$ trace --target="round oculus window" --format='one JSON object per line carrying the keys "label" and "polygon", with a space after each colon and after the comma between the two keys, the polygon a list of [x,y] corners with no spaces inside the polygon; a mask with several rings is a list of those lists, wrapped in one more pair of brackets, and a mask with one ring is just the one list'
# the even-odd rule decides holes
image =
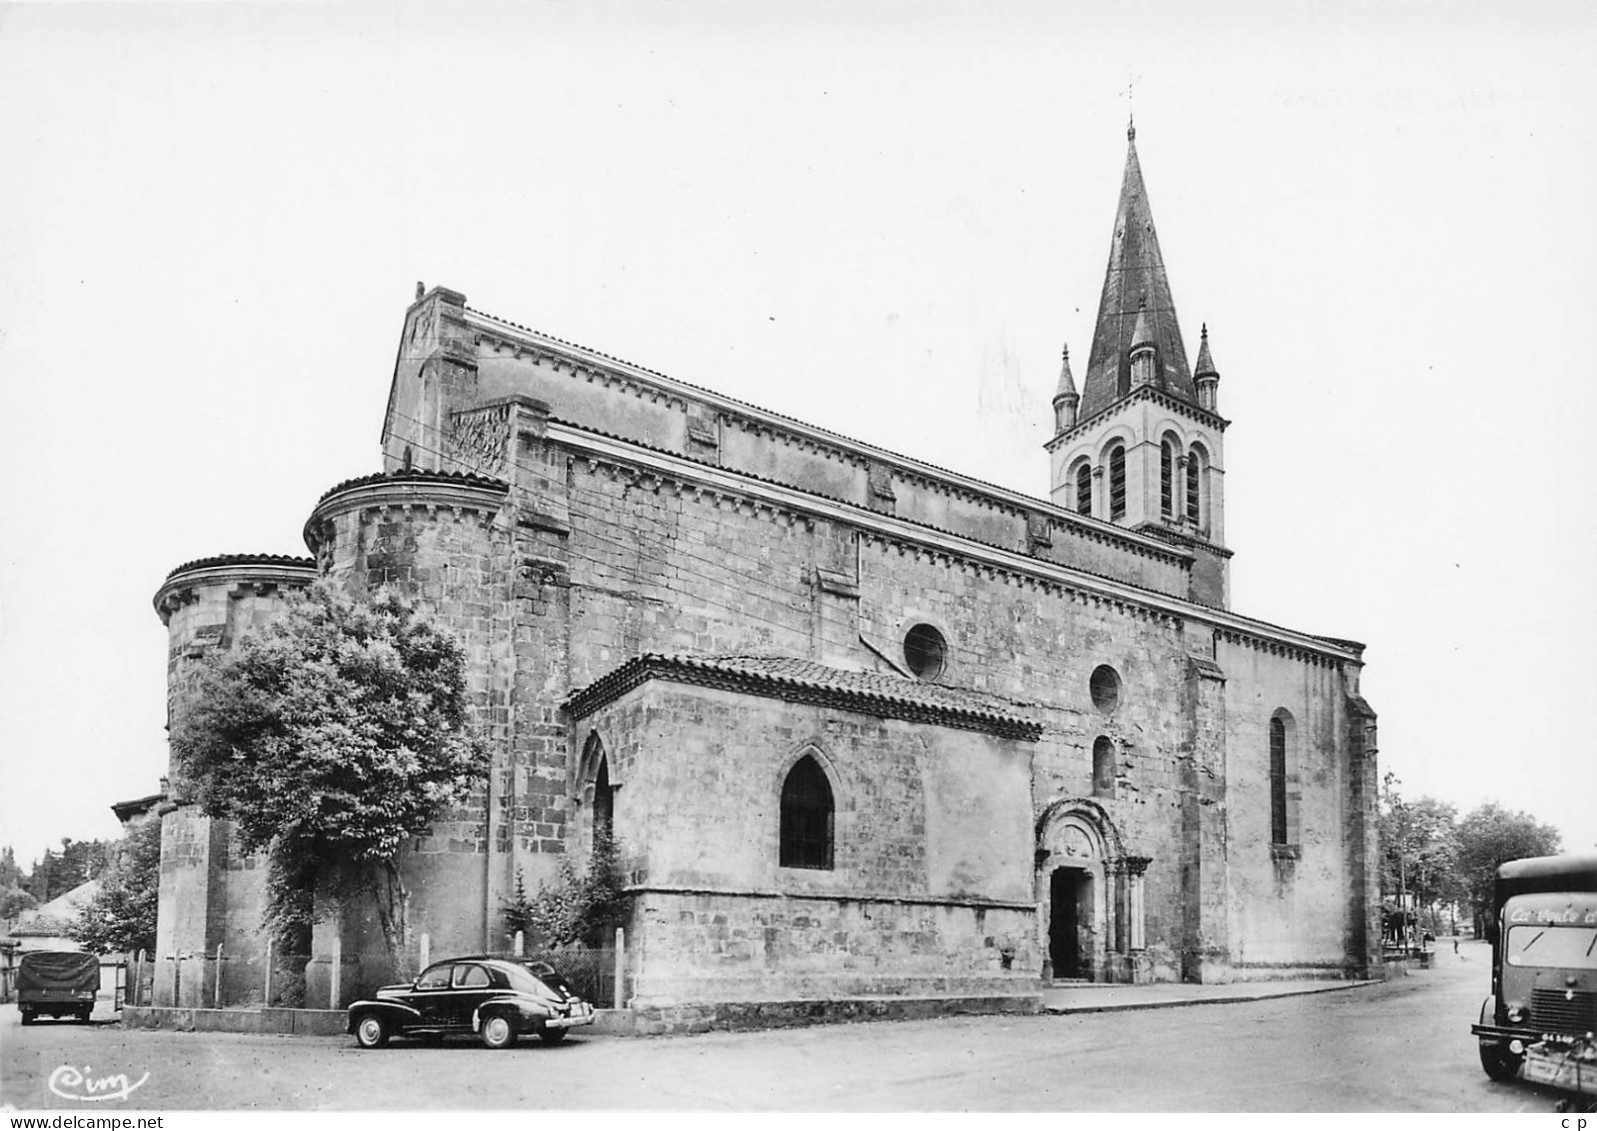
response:
{"label": "round oculus window", "polygon": [[1106,714],[1116,710],[1120,696],[1120,680],[1115,670],[1107,665],[1100,665],[1092,673],[1090,679],[1090,694],[1095,707]]}
{"label": "round oculus window", "polygon": [[925,681],[934,681],[942,674],[946,663],[946,642],[941,633],[931,625],[922,623],[911,628],[904,638],[904,658],[911,673],[918,679]]}

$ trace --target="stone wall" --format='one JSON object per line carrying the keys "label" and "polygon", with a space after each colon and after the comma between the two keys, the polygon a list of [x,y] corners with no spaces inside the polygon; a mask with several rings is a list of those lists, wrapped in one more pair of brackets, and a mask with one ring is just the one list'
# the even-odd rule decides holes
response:
{"label": "stone wall", "polygon": [[[644,1003],[929,992],[998,992],[1035,979],[1039,963],[1031,895],[1030,744],[1024,741],[715,689],[653,680],[579,723],[585,742],[603,745],[615,791],[614,826],[635,905],[631,941],[637,1000]],[[779,863],[780,796],[786,774],[805,755],[825,767],[836,803],[832,868],[784,868]]]}
{"label": "stone wall", "polygon": [[[154,990],[156,1005],[214,1004],[217,997],[217,947],[222,951],[221,999],[224,1005],[258,1001],[266,937],[261,929],[266,864],[261,856],[243,852],[235,841],[232,822],[207,818],[189,798],[180,765],[169,766],[170,790],[176,805],[162,815],[162,848]],[[182,712],[192,691],[196,664],[219,648],[223,649],[281,616],[287,595],[309,583],[315,573],[308,560],[258,555],[232,555],[191,562],[173,571],[156,595],[155,606],[168,631],[168,721]]]}
{"label": "stone wall", "polygon": [[393,963],[374,907],[346,907],[317,925],[314,945],[317,961],[307,973],[307,991],[319,1002],[326,994],[333,933],[341,934],[341,999],[348,1000],[419,968],[421,937],[427,935],[433,956],[506,949],[500,909],[508,896],[507,865],[510,701],[513,661],[513,574],[508,527],[503,515],[506,485],[425,474],[398,475],[356,480],[327,493],[307,522],[307,536],[325,576],[357,593],[389,585],[407,594],[451,632],[465,654],[469,724],[485,739],[494,758],[489,774],[462,800],[415,834],[400,858],[400,877],[409,894],[405,943]]}
{"label": "stone wall", "polygon": [[[1358,957],[1347,952],[1350,919],[1346,893],[1357,878],[1349,875],[1347,850],[1350,759],[1346,744],[1346,678],[1340,668],[1303,654],[1223,637],[1216,652],[1227,677],[1227,761],[1232,962],[1240,972],[1357,967]],[[1269,764],[1269,722],[1280,711],[1287,715],[1288,843],[1272,845]]]}

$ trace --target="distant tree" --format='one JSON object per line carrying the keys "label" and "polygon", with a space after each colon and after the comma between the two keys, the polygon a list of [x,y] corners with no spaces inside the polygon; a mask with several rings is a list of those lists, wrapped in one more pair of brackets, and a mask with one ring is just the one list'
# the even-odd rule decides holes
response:
{"label": "distant tree", "polygon": [[1429,909],[1434,923],[1437,905],[1455,903],[1463,894],[1458,861],[1457,815],[1455,806],[1426,796],[1406,802],[1399,790],[1400,781],[1390,772],[1384,779],[1379,827],[1382,847],[1382,886],[1385,899],[1399,903],[1410,900],[1415,908]]}
{"label": "distant tree", "polygon": [[14,849],[9,845],[0,850],[0,889],[22,886],[24,875],[15,858]]}
{"label": "distant tree", "polygon": [[38,902],[31,894],[19,886],[11,885],[0,888],[0,922],[10,923],[24,912],[37,906]]}
{"label": "distant tree", "polygon": [[61,841],[61,852],[47,850],[21,885],[41,904],[53,900],[92,879],[97,878],[107,864],[110,842],[97,840],[77,841],[65,836]]}
{"label": "distant tree", "polygon": [[47,902],[60,892],[51,893],[58,865],[58,859],[52,849],[47,849],[42,857],[36,861],[23,883],[24,889],[39,903]]}
{"label": "distant tree", "polygon": [[486,768],[486,748],[468,729],[464,654],[458,644],[396,592],[384,589],[367,599],[352,598],[321,582],[293,601],[283,619],[202,660],[188,704],[173,715],[171,746],[205,813],[233,819],[244,851],[269,851],[266,924],[281,939],[303,938],[315,917],[315,892],[345,901],[373,892],[391,956],[405,939],[408,896],[396,862],[404,842],[461,797]]}
{"label": "distant tree", "polygon": [[85,905],[81,918],[71,930],[71,936],[87,950],[97,953],[126,952],[155,949],[161,846],[161,822],[153,817],[141,821],[131,827],[122,841],[114,846],[112,863],[100,877],[100,886],[94,898]]}
{"label": "distant tree", "polygon": [[1492,905],[1496,871],[1502,863],[1522,858],[1556,854],[1561,850],[1561,837],[1555,828],[1540,823],[1528,813],[1507,810],[1495,802],[1487,802],[1467,815],[1458,824],[1459,867],[1464,889],[1473,908],[1477,932],[1485,932]]}

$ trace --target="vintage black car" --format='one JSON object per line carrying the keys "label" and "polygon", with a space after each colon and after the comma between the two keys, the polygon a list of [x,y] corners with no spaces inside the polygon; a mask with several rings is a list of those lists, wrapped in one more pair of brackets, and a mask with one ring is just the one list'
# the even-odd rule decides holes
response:
{"label": "vintage black car", "polygon": [[373,998],[352,1003],[348,1011],[348,1028],[362,1048],[380,1048],[393,1036],[440,1036],[476,1033],[488,1048],[506,1048],[521,1034],[536,1034],[546,1043],[557,1043],[573,1028],[593,1024],[596,1016],[592,1006],[575,995],[551,968],[534,963],[496,957],[474,956],[441,961],[428,966],[412,983],[383,987]]}

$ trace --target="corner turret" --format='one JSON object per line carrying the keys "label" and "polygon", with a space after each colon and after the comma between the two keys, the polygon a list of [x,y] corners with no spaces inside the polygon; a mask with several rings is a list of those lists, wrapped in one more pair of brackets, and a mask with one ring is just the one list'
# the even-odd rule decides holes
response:
{"label": "corner turret", "polygon": [[1069,361],[1069,349],[1068,344],[1063,347],[1063,362],[1055,394],[1052,401],[1055,418],[1055,435],[1060,434],[1075,426],[1079,399]]}
{"label": "corner turret", "polygon": [[1214,365],[1210,351],[1206,322],[1202,327],[1202,334],[1200,348],[1195,365],[1194,378],[1197,389],[1199,407],[1212,412],[1217,412],[1217,387],[1220,379],[1220,375]]}

